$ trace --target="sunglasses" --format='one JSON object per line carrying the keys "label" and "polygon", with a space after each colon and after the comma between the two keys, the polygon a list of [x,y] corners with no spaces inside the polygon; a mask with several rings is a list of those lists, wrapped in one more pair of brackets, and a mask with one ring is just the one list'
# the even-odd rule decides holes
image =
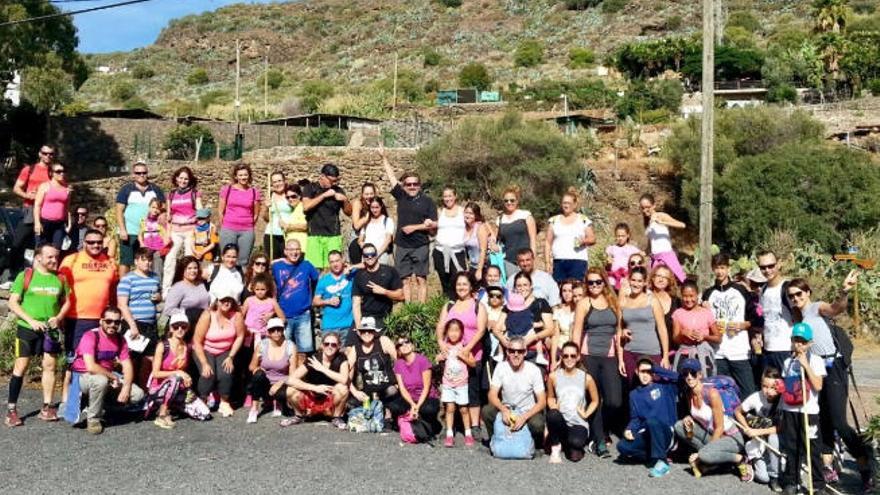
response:
{"label": "sunglasses", "polygon": [[339,346],[339,344],[335,342],[326,342],[322,343],[322,346],[326,348],[338,348]]}
{"label": "sunglasses", "polygon": [[267,329],[267,333],[283,332],[283,328],[281,327],[274,327],[272,328]]}
{"label": "sunglasses", "polygon": [[759,265],[759,267],[761,271],[765,271],[770,270],[776,267],[776,263],[772,263],[772,264],[763,265]]}
{"label": "sunglasses", "polygon": [[794,298],[798,298],[804,295],[803,291],[799,290],[795,291],[792,291],[788,293],[788,297],[792,299]]}
{"label": "sunglasses", "polygon": [[646,368],[644,369],[640,369],[639,368],[638,373],[643,374],[649,374],[653,371],[652,370],[651,368]]}
{"label": "sunglasses", "polygon": [[630,267],[634,267],[639,266],[642,264],[642,261],[631,261],[629,264]]}
{"label": "sunglasses", "polygon": [[45,156],[54,156],[55,154],[55,152],[50,152],[40,151],[39,154]]}
{"label": "sunglasses", "polygon": [[515,199],[504,199],[503,202],[507,204],[510,204],[515,203],[518,201]]}
{"label": "sunglasses", "polygon": [[171,329],[174,330],[187,330],[189,326],[188,324],[184,323],[176,323],[171,325]]}
{"label": "sunglasses", "polygon": [[372,252],[368,253],[364,252],[366,253],[362,253],[362,257],[366,259],[371,259],[377,257],[377,252]]}
{"label": "sunglasses", "polygon": [[508,349],[507,352],[512,355],[522,355],[526,353],[526,350],[524,349]]}
{"label": "sunglasses", "polygon": [[300,197],[299,195],[295,194],[289,194],[285,197],[287,197],[287,199],[299,199]]}
{"label": "sunglasses", "polygon": [[685,370],[684,373],[685,376],[693,377],[697,377],[699,371],[693,370]]}
{"label": "sunglasses", "polygon": [[411,344],[411,341],[408,339],[403,339],[397,342],[397,346],[398,348],[403,346],[406,345]]}
{"label": "sunglasses", "polygon": [[405,182],[404,185],[406,187],[416,187],[420,185],[420,182]]}
{"label": "sunglasses", "polygon": [[577,354],[563,354],[562,357],[564,359],[575,359],[578,357]]}
{"label": "sunglasses", "polygon": [[587,280],[586,283],[586,285],[591,286],[600,286],[604,285],[604,281],[602,280]]}
{"label": "sunglasses", "polygon": [[146,171],[137,171],[132,173],[134,174],[132,175],[140,176],[144,176],[148,175],[148,172]]}
{"label": "sunglasses", "polygon": [[64,174],[65,172],[65,170],[63,169],[55,169],[54,168],[53,173],[58,174]]}
{"label": "sunglasses", "polygon": [[103,244],[103,240],[87,240],[83,242],[88,245],[98,245]]}
{"label": "sunglasses", "polygon": [[254,261],[254,266],[267,266],[268,264],[267,262],[263,261],[256,261],[255,263]]}
{"label": "sunglasses", "polygon": [[489,295],[488,293],[488,298],[493,299],[499,299],[503,298],[503,294],[499,293],[490,293]]}
{"label": "sunglasses", "polygon": [[104,324],[110,326],[117,326],[121,325],[122,320],[118,319],[105,319],[107,318],[103,319]]}

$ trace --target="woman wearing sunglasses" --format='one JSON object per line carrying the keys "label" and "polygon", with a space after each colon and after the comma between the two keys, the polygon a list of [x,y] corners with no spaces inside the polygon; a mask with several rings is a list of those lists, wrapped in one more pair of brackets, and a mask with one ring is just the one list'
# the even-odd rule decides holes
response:
{"label": "woman wearing sunglasses", "polygon": [[240,350],[244,341],[245,331],[244,319],[238,303],[237,294],[233,291],[226,288],[226,292],[220,293],[210,309],[204,312],[197,323],[193,340],[193,347],[200,376],[198,382],[198,395],[205,400],[216,388],[220,399],[219,412],[222,417],[231,417],[234,413],[229,399],[232,392],[235,357]]}
{"label": "woman wearing sunglasses", "polygon": [[269,263],[269,259],[267,255],[259,251],[252,256],[252,257],[245,271],[244,280],[244,288],[241,296],[241,300],[244,301],[249,297],[254,295],[253,284],[256,277],[261,274],[268,273],[271,277],[271,273],[268,271]]}
{"label": "woman wearing sunglasses", "polygon": [[396,343],[398,358],[393,367],[399,390],[403,400],[407,406],[411,419],[423,418],[430,426],[432,435],[440,434],[442,427],[437,417],[440,409],[439,393],[432,384],[432,363],[423,355],[417,352],[411,337],[405,335],[397,338]]}
{"label": "woman wearing sunglasses", "polygon": [[286,403],[288,378],[293,375],[296,365],[296,347],[293,342],[286,340],[284,333],[285,322],[280,318],[270,318],[266,326],[266,337],[257,343],[248,367],[251,374],[251,378],[248,385],[248,395],[253,398],[246,422],[250,424],[256,423],[262,409],[271,407],[273,417],[281,416],[281,407]]}
{"label": "woman wearing sunglasses", "polygon": [[638,383],[636,375],[636,364],[640,356],[649,356],[653,362],[666,368],[670,368],[668,356],[669,352],[668,334],[665,323],[662,306],[659,301],[646,291],[647,279],[647,270],[643,267],[635,267],[629,273],[628,277],[630,289],[628,294],[620,298],[620,303],[623,320],[623,356],[626,369],[626,378],[634,387]]}
{"label": "woman wearing sunglasses", "polygon": [[280,422],[282,427],[303,423],[305,416],[330,416],[332,425],[339,429],[346,429],[345,410],[349,393],[348,387],[350,376],[350,367],[345,355],[340,351],[341,341],[339,334],[328,332],[323,335],[320,356],[314,355],[294,370],[288,381],[287,397],[288,405],[294,409],[295,415]]}
{"label": "woman wearing sunglasses", "polygon": [[597,382],[600,395],[603,399],[603,406],[591,418],[591,430],[596,454],[602,458],[610,458],[606,442],[604,417],[614,418],[619,415],[622,402],[622,376],[625,372],[621,344],[621,324],[620,308],[617,300],[607,283],[605,271],[592,266],[587,272],[586,280],[587,294],[577,305],[572,333],[572,341],[580,345],[580,351],[589,373]]}
{"label": "woman wearing sunglasses", "polygon": [[745,442],[742,434],[731,418],[725,415],[724,406],[720,393],[714,387],[704,386],[701,362],[689,357],[681,363],[680,370],[685,382],[684,394],[690,414],[675,423],[674,429],[676,436],[697,451],[689,456],[689,463],[695,478],[700,478],[707,468],[725,464],[736,464],[742,481],[747,482],[752,480],[754,476],[751,466],[744,455]]}
{"label": "woman wearing sunglasses", "polygon": [[535,220],[530,212],[519,208],[521,197],[521,187],[512,184],[505,189],[502,198],[502,213],[498,217],[498,242],[503,243],[504,249],[506,274],[507,278],[513,277],[519,270],[517,263],[517,254],[521,249],[530,248],[533,253],[537,253],[537,229]]}
{"label": "woman wearing sunglasses", "polygon": [[595,380],[579,366],[581,356],[579,346],[573,342],[566,342],[561,349],[561,367],[548,376],[547,416],[548,438],[551,448],[550,463],[562,463],[561,454],[564,449],[567,458],[573,462],[579,462],[584,457],[584,449],[589,439],[589,426],[588,419],[599,407],[600,399]]}
{"label": "woman wearing sunglasses", "polygon": [[833,457],[831,447],[835,445],[835,430],[845,444],[848,451],[856,460],[864,483],[870,480],[869,450],[860,436],[847,422],[848,386],[848,365],[844,356],[845,352],[829,324],[830,319],[846,312],[848,304],[848,294],[855,288],[859,274],[853,269],[846,277],[836,300],[832,303],[811,300],[811,288],[805,280],[800,278],[791,280],[787,286],[787,296],[792,305],[794,321],[808,324],[813,330],[811,352],[821,357],[825,362],[827,375],[819,395],[819,417],[823,448],[823,474],[827,482],[835,482],[839,477],[833,467]]}
{"label": "woman wearing sunglasses", "polygon": [[103,248],[110,258],[115,259],[117,250],[116,236],[111,235],[107,235],[108,222],[105,216],[98,216],[93,221],[92,225],[94,229],[99,231],[104,235]]}
{"label": "woman wearing sunglasses", "polygon": [[[299,184],[291,184],[286,188],[285,196],[288,206],[288,211],[282,215],[280,224],[285,233],[284,242],[294,239],[299,241],[304,258],[305,256],[308,236],[307,229],[308,225],[302,200],[302,189]],[[282,259],[283,255],[284,244],[282,246]]]}
{"label": "woman wearing sunglasses", "polygon": [[[647,268],[647,257],[641,253],[632,253],[627,262],[627,274],[628,274],[633,270],[640,267]],[[617,295],[622,298],[629,294],[629,280],[628,276],[624,276],[620,281],[620,288]],[[609,280],[613,280],[613,278]]]}
{"label": "woman wearing sunglasses", "polygon": [[34,203],[34,229],[37,245],[50,243],[57,249],[61,250],[64,239],[72,224],[72,218],[68,208],[71,191],[66,179],[64,166],[56,163],[51,166],[51,173],[50,180],[40,185],[36,192]]}

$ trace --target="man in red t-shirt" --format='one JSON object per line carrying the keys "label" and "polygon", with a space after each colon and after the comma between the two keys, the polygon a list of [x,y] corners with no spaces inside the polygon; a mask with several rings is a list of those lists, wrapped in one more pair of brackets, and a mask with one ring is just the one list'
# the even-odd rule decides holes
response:
{"label": "man in red t-shirt", "polygon": [[33,165],[25,166],[19,174],[13,188],[13,193],[22,199],[25,212],[23,220],[17,226],[14,236],[9,269],[10,273],[10,280],[14,278],[18,272],[24,268],[24,256],[25,250],[34,248],[35,235],[34,230],[33,207],[37,189],[45,182],[49,180],[50,169],[55,162],[56,153],[55,148],[49,145],[42,145],[39,154],[39,161]]}

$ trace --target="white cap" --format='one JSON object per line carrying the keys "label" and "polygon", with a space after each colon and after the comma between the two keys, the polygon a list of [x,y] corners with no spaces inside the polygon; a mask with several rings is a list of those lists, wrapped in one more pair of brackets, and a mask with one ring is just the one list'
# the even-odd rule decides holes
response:
{"label": "white cap", "polygon": [[234,299],[237,303],[239,299],[240,292],[231,287],[225,286],[223,287],[218,287],[213,293],[217,301],[221,301],[228,298]]}
{"label": "white cap", "polygon": [[189,326],[189,321],[185,313],[186,312],[179,311],[172,314],[169,320],[169,326],[179,323],[185,323]]}
{"label": "white cap", "polygon": [[360,324],[356,329],[359,330],[380,331],[380,329],[376,327],[376,322],[374,317],[367,316],[361,319]]}
{"label": "white cap", "polygon": [[274,328],[284,328],[285,324],[283,320],[279,318],[275,317],[268,320],[267,323],[266,327],[267,329]]}

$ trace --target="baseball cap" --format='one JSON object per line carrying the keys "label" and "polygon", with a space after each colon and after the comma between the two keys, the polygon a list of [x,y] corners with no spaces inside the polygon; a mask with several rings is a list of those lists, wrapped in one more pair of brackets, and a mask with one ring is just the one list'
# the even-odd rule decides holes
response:
{"label": "baseball cap", "polygon": [[222,287],[214,294],[217,301],[221,301],[225,299],[234,299],[238,304],[239,293],[230,287]]}
{"label": "baseball cap", "polygon": [[679,366],[679,371],[702,371],[702,367],[699,361],[693,358],[688,358],[683,360]]}
{"label": "baseball cap", "polygon": [[337,166],[333,164],[328,163],[323,165],[320,171],[321,174],[326,176],[333,177],[339,177],[339,170]]}
{"label": "baseball cap", "polygon": [[759,268],[754,268],[747,273],[746,278],[750,281],[757,283],[766,283],[767,281],[766,277],[762,274]]}
{"label": "baseball cap", "polygon": [[211,209],[209,208],[199,208],[196,213],[196,217],[199,218],[209,218],[211,215]]}
{"label": "baseball cap", "polygon": [[283,328],[285,327],[285,323],[279,318],[275,317],[268,320],[266,326],[267,330],[271,328]]}
{"label": "baseball cap", "polygon": [[184,323],[189,325],[189,321],[185,313],[181,311],[174,313],[169,319],[169,327],[180,323]]}
{"label": "baseball cap", "polygon": [[375,332],[381,330],[376,326],[376,322],[374,317],[367,316],[362,318],[359,325],[357,329],[359,331],[373,331]]}
{"label": "baseball cap", "polygon": [[813,337],[813,332],[811,327],[808,323],[800,322],[794,325],[792,329],[792,338],[799,337],[806,341],[812,341]]}

